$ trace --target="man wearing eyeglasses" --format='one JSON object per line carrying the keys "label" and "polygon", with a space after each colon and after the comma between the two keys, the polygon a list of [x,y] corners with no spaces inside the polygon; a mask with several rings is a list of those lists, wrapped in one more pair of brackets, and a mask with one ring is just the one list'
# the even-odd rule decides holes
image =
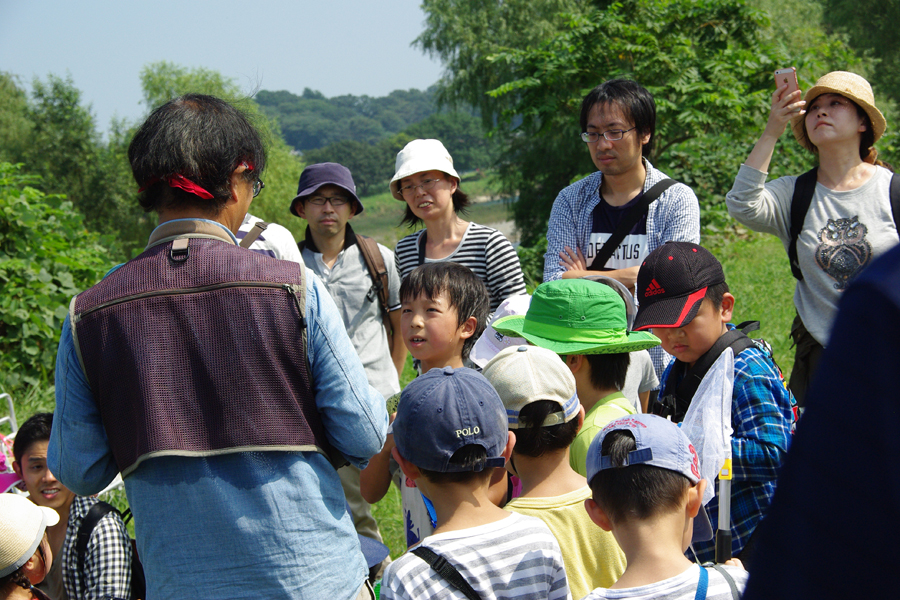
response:
{"label": "man wearing eyeglasses", "polygon": [[[335,301],[353,345],[362,362],[370,384],[387,398],[400,391],[399,377],[405,363],[407,351],[401,336],[391,334],[400,330],[400,279],[393,252],[380,244],[376,244],[387,272],[387,280],[390,332],[386,329],[380,302],[360,244],[365,243],[356,236],[349,221],[364,210],[349,168],[336,163],[320,163],[307,166],[300,176],[297,196],[291,201],[290,212],[307,221],[305,240],[299,244],[304,264],[319,277]],[[359,470],[351,465],[338,470],[359,534],[381,541],[381,535],[368,503],[360,495]]]}
{"label": "man wearing eyeglasses", "polygon": [[[635,81],[620,79],[605,82],[592,90],[583,100],[580,120],[581,136],[598,171],[562,190],[554,202],[548,226],[548,248],[544,258],[544,281],[582,277],[598,271],[621,282],[633,292],[641,262],[655,248],[671,240],[700,243],[699,203],[693,191],[686,185],[674,181],[647,206],[643,202],[656,194],[668,177],[649,162],[655,130],[656,115],[653,97],[646,89]],[[668,361],[662,351],[650,351],[659,377]],[[617,234],[622,240],[603,250],[608,241]],[[598,264],[597,255],[610,257]]]}

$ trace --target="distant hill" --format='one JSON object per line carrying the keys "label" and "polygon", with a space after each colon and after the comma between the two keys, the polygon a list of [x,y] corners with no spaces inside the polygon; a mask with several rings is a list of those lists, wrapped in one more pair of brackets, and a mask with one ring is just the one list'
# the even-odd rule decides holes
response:
{"label": "distant hill", "polygon": [[435,87],[425,90],[396,90],[383,97],[356,96],[348,95],[327,98],[320,92],[306,88],[300,96],[286,91],[261,91],[256,94],[256,100],[266,114],[276,119],[280,125],[285,141],[299,152],[322,148],[337,141],[352,140],[373,144],[401,132],[411,125],[418,123],[437,112],[434,100]]}

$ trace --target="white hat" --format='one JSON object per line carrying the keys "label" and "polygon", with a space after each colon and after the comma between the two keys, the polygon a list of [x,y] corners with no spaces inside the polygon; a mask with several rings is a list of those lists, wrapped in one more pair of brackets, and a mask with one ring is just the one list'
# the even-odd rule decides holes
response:
{"label": "white hat", "polygon": [[410,142],[397,154],[395,172],[390,184],[391,193],[398,200],[404,200],[399,190],[400,180],[413,174],[433,170],[441,171],[459,180],[460,178],[453,166],[453,159],[442,143],[435,139],[417,139]]}
{"label": "white hat", "polygon": [[524,425],[519,420],[520,411],[530,403],[542,400],[548,400],[558,403],[562,410],[549,415],[540,426],[545,427],[569,422],[579,414],[579,403],[574,376],[563,360],[554,352],[540,347],[524,345],[502,349],[484,368],[483,373],[499,395],[507,411],[509,429],[517,429]]}
{"label": "white hat", "polygon": [[528,293],[509,297],[501,303],[493,314],[489,323],[474,345],[470,353],[470,358],[472,362],[482,368],[499,352],[504,349],[513,346],[529,345],[525,338],[505,335],[496,331],[491,324],[501,318],[509,316],[526,314],[531,303],[531,297]]}
{"label": "white hat", "polygon": [[46,527],[56,525],[59,521],[59,514],[51,508],[39,506],[22,496],[15,494],[5,493],[0,495],[0,577],[4,577],[14,572],[24,565],[35,553],[42,540]]}

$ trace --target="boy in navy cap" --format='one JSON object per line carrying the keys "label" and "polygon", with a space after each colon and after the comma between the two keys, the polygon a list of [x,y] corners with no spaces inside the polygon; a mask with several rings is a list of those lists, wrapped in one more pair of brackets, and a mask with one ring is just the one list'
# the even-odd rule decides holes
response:
{"label": "boy in navy cap", "polygon": [[[380,596],[385,599],[458,598],[471,597],[460,591],[468,586],[483,600],[495,598],[558,599],[570,598],[559,545],[546,525],[538,519],[508,512],[494,505],[487,496],[494,468],[503,468],[511,454],[516,436],[507,429],[506,412],[497,393],[483,376],[470,369],[433,369],[411,382],[403,392],[392,427],[396,446],[391,452],[403,470],[433,502],[437,517],[437,528],[420,545],[395,561],[385,570]],[[445,562],[449,569],[440,567]]]}
{"label": "boy in navy cap", "polygon": [[585,500],[585,508],[593,521],[604,530],[611,531],[626,554],[627,566],[619,580],[609,588],[596,588],[584,600],[639,598],[643,600],[655,600],[696,597],[711,600],[731,600],[746,583],[747,574],[733,558],[727,567],[716,566],[713,571],[693,564],[683,555],[690,542],[709,539],[713,534],[702,506],[703,493],[707,483],[701,476],[698,456],[690,442],[678,426],[659,416],[640,414],[615,420],[606,426],[591,443],[587,460],[588,480],[594,497]]}
{"label": "boy in navy cap", "polygon": [[[731,554],[749,566],[752,548],[744,549],[770,503],[779,471],[789,446],[793,417],[793,399],[769,350],[754,342],[730,325],[736,298],[729,292],[721,264],[709,251],[698,245],[685,242],[668,242],[647,256],[638,274],[637,287],[640,306],[634,325],[635,330],[650,329],[661,341],[663,348],[676,359],[665,370],[659,401],[648,412],[670,417],[676,423],[683,419],[699,384],[714,361],[730,346],[734,354],[733,383],[731,409],[733,477],[730,514]],[[713,559],[715,544],[711,541],[694,544],[691,549],[702,563]],[[717,521],[719,501],[718,495],[707,504],[713,523]]]}

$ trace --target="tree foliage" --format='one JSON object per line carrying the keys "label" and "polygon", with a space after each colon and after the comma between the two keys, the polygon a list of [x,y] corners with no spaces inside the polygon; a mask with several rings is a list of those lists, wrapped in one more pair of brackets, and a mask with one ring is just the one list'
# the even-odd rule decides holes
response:
{"label": "tree foliage", "polygon": [[[620,77],[636,79],[653,93],[657,106],[657,125],[652,162],[695,188],[705,209],[713,209],[722,201],[737,168],[761,130],[772,90],[772,70],[795,63],[803,74],[824,72],[829,65],[853,63],[854,55],[838,40],[822,36],[817,46],[798,49],[794,56],[786,53],[782,44],[770,35],[767,15],[739,0],[622,0],[618,2],[581,3],[577,10],[554,18],[537,8],[542,35],[516,35],[515,29],[503,29],[499,40],[462,37],[465,22],[477,29],[505,14],[510,3],[486,3],[484,10],[463,0],[426,1],[425,10],[441,8],[427,17],[429,30],[419,38],[424,48],[437,52],[449,67],[442,97],[479,102],[484,118],[507,146],[501,161],[501,174],[508,193],[520,192],[514,217],[527,245],[542,235],[553,200],[563,186],[595,169],[579,136],[580,102],[590,89],[605,80]],[[784,143],[790,164],[807,160],[790,141]],[[458,33],[440,42],[441,32]],[[558,2],[538,2],[543,7],[559,6]],[[461,39],[475,47],[457,47]],[[474,15],[459,11],[464,4]]]}
{"label": "tree foliage", "polygon": [[61,326],[71,297],[97,282],[112,265],[108,251],[100,242],[99,236],[86,230],[81,216],[62,195],[48,195],[33,186],[40,183],[38,177],[24,173],[21,167],[0,161],[0,369],[6,386],[35,385],[52,376]]}

